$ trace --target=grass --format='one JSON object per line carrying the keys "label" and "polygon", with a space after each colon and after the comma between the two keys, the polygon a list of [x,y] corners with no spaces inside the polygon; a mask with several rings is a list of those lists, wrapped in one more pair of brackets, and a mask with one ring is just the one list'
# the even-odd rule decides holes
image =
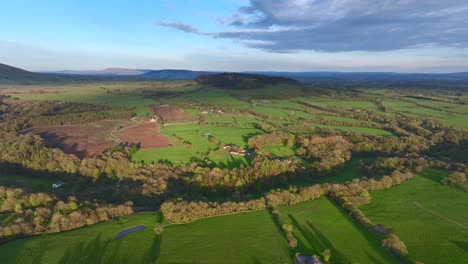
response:
{"label": "grass", "polygon": [[[433,118],[437,119],[446,125],[453,126],[457,128],[468,129],[468,122],[466,122],[468,115],[468,106],[464,105],[456,105],[452,104],[420,100],[417,100],[419,105],[409,101],[393,100],[385,101],[384,100],[384,104],[390,111],[409,115],[418,118]],[[447,107],[458,113],[455,113],[428,108],[424,107],[424,105],[439,107]],[[411,101],[417,101],[415,99]]]}
{"label": "grass", "polygon": [[41,177],[27,177],[20,175],[8,173],[0,173],[0,185],[11,186],[21,187],[26,188],[33,191],[43,191],[50,190],[52,185],[55,181],[52,179]]}
{"label": "grass", "polygon": [[[128,107],[135,108],[134,112],[141,116],[150,116],[153,112],[149,106],[155,104],[155,100],[138,95],[137,89],[141,88],[150,89],[155,89],[154,86],[162,85],[171,86],[173,90],[181,90],[188,89],[183,87],[184,82],[168,82],[162,83],[154,82],[150,83],[136,82],[124,82],[122,83],[96,83],[81,85],[67,85],[51,87],[32,86],[24,87],[13,91],[21,91],[18,93],[11,93],[12,96],[24,100],[47,100],[84,103],[109,106]],[[37,90],[49,91],[49,93],[38,93]],[[155,90],[167,90],[166,86]]]}
{"label": "grass", "polygon": [[[159,242],[155,237],[153,227],[158,220],[158,215],[155,213],[139,213],[133,215],[124,217],[119,220],[113,220],[95,225],[71,231],[55,234],[51,234],[14,240],[0,246],[0,263],[16,263],[20,264],[25,263],[153,263],[157,258]],[[147,229],[130,234],[118,240],[113,240],[113,237],[122,230],[141,224],[146,225]]]}
{"label": "grass", "polygon": [[395,232],[407,245],[410,259],[414,261],[421,261],[427,264],[436,263],[465,263],[468,256],[468,213],[468,193],[463,192],[440,184],[440,179],[448,174],[438,170],[430,169],[420,174],[410,181],[389,189],[371,193],[372,200],[370,204],[362,207],[364,214],[374,222],[393,228]]}
{"label": "grass", "polygon": [[350,217],[326,198],[321,198],[316,200],[287,207],[280,207],[281,217],[293,226],[293,232],[298,240],[298,246],[297,250],[303,254],[310,255],[314,254],[319,255],[327,248],[331,250],[331,263],[399,263],[390,254],[381,247],[379,238],[375,235],[365,230],[351,219]]}
{"label": "grass", "polygon": [[162,238],[160,258],[158,263],[291,263],[290,253],[285,239],[266,210],[203,219],[187,224],[169,226],[165,228]]}
{"label": "grass", "polygon": [[[154,263],[157,259],[158,263],[192,263],[196,261],[203,263],[291,263],[291,257],[286,241],[266,210],[203,219],[184,225],[167,225],[160,240],[156,239],[152,228],[160,219],[156,213],[140,213],[103,223],[66,232],[13,240],[0,246],[0,263],[128,263]],[[130,234],[118,240],[112,240],[116,234],[125,229],[142,224],[147,226],[147,229]]]}

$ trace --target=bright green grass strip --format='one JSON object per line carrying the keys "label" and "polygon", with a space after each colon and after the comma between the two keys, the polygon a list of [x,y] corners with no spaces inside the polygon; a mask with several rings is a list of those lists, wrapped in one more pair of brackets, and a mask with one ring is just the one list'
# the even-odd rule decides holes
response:
{"label": "bright green grass strip", "polygon": [[266,210],[203,219],[187,224],[169,226],[165,228],[162,238],[161,252],[159,260],[159,263],[233,263],[291,263],[290,253],[285,239]]}
{"label": "bright green grass strip", "polygon": [[313,97],[308,101],[316,105],[325,106],[347,107],[362,108],[376,109],[376,106],[373,102],[367,101],[344,100],[327,98],[325,97]]}
{"label": "bright green grass strip", "polygon": [[[459,128],[468,129],[468,115],[452,113],[437,110],[423,107],[410,102],[404,101],[392,100],[394,101],[385,101],[384,104],[387,107],[392,111],[399,113],[406,114],[418,118],[435,118],[449,126],[453,126]],[[455,106],[458,108],[456,110],[460,112],[464,111],[468,111],[466,108],[468,108],[467,106]],[[436,102],[433,103],[437,106],[439,104]]]}
{"label": "bright green grass strip", "polygon": [[448,174],[439,170],[429,169],[409,181],[390,189],[371,193],[371,204],[361,207],[364,214],[375,223],[383,224],[394,229],[395,233],[404,241],[408,248],[410,259],[420,261],[426,264],[451,263],[465,263],[468,258],[468,193],[463,192],[440,184],[440,179]]}
{"label": "bright green grass strip", "polygon": [[308,255],[319,255],[327,248],[331,250],[331,263],[397,263],[396,259],[381,247],[379,238],[369,231],[365,230],[357,224],[345,213],[326,198],[322,198],[315,200],[288,207],[280,207],[282,218],[293,226],[293,231],[298,240],[298,245],[297,250],[302,253]]}
{"label": "bright green grass strip", "polygon": [[[71,231],[60,233],[13,240],[5,244],[0,245],[0,263],[4,264],[15,263],[21,264],[26,263],[45,263],[49,264],[56,263],[153,263],[157,258],[159,242],[156,239],[153,227],[157,221],[158,217],[156,213],[140,213],[121,218],[121,220],[111,220],[107,222]],[[132,233],[118,240],[113,240],[113,237],[121,231],[137,225],[146,225],[147,229]]]}

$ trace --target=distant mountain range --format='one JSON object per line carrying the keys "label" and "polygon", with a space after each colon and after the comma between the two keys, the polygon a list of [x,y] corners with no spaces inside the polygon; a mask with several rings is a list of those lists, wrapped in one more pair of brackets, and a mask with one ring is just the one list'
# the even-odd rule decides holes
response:
{"label": "distant mountain range", "polygon": [[[403,88],[407,87],[416,88],[426,87],[431,88],[442,88],[446,87],[467,89],[468,85],[468,72],[436,74],[410,73],[376,72],[282,72],[260,71],[242,72],[243,73],[291,78],[306,83],[320,85],[326,87],[394,87]],[[146,69],[109,68],[102,70],[86,70],[78,71],[68,70],[53,72],[32,72],[10,66],[4,64],[0,64],[0,84],[26,84],[49,83],[74,83],[113,80],[127,81],[150,80],[194,80],[203,75],[218,74],[224,72],[206,71],[198,71],[174,69],[153,70]]]}
{"label": "distant mountain range", "polygon": [[151,71],[152,70],[140,69],[136,69],[116,68],[105,68],[107,69],[99,70],[65,70],[61,71],[45,72],[46,73],[58,74],[77,75],[98,76],[128,76],[141,75]]}
{"label": "distant mountain range", "polygon": [[[303,81],[309,79],[319,79],[323,78],[327,79],[331,79],[335,78],[347,80],[386,80],[390,79],[409,80],[421,80],[434,79],[453,80],[468,79],[468,72],[450,73],[406,73],[384,72],[334,72],[330,71],[304,72],[285,72],[263,71],[247,71],[239,73],[247,73],[274,76],[294,78]],[[111,68],[100,70],[80,70],[82,71],[69,70],[50,72],[47,73],[55,74],[91,76],[124,77],[141,77],[150,79],[173,80],[188,80],[195,79],[201,75],[224,73],[221,71],[197,71],[178,69],[164,69],[160,70],[142,69]]]}

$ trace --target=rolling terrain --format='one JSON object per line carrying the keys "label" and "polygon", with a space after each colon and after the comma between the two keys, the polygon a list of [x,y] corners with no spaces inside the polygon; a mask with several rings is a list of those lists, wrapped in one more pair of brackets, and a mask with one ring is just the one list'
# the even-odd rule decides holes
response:
{"label": "rolling terrain", "polygon": [[[139,72],[116,69],[99,72],[72,74],[40,74],[0,65],[0,263],[70,263],[78,259],[85,263],[294,263],[296,256],[313,256],[329,263],[462,263],[467,257],[466,209],[467,195],[468,94],[463,87],[463,74],[438,76],[445,87],[416,89],[431,81],[432,75],[353,74],[345,78],[343,74],[321,73],[331,78],[342,78],[336,83],[313,74],[299,73],[312,79],[305,83],[294,74],[220,73],[168,70]],[[121,231],[142,225],[146,228],[114,240]]]}

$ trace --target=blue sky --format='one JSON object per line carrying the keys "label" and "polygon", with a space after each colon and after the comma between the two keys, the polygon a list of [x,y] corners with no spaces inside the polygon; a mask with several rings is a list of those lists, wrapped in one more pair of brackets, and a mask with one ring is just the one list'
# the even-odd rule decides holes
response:
{"label": "blue sky", "polygon": [[426,0],[266,0],[136,0],[132,1],[110,0],[2,0],[0,7],[0,62],[31,70],[100,69],[110,67],[143,68],[159,69],[166,68],[181,68],[199,70],[220,70],[233,71],[256,70],[283,71],[366,71],[427,72],[443,72],[468,71],[468,3],[464,0],[448,0],[444,1]]}

